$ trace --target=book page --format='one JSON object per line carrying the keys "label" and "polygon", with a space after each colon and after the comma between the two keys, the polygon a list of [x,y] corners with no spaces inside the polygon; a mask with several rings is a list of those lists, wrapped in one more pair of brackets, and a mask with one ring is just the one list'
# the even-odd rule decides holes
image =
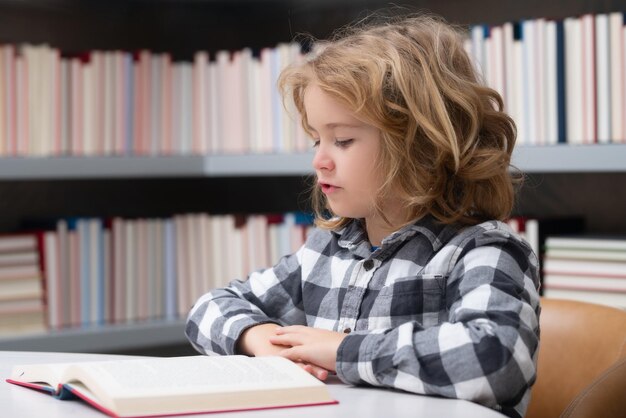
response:
{"label": "book page", "polygon": [[56,390],[59,383],[61,383],[61,376],[69,364],[63,363],[59,363],[57,364],[37,364],[17,365],[12,368],[11,379],[20,382],[45,384]]}
{"label": "book page", "polygon": [[97,385],[105,389],[112,398],[147,394],[154,396],[160,393],[218,392],[259,388],[267,389],[279,387],[308,386],[324,385],[315,378],[290,361],[279,357],[213,356],[190,356],[192,357],[158,358],[139,360],[111,361],[77,364],[76,367],[82,369],[82,372],[72,371],[70,373],[97,392]]}

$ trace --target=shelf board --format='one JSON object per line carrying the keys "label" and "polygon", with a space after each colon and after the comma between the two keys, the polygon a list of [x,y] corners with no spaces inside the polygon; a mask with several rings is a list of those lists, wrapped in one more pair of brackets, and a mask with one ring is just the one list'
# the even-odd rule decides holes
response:
{"label": "shelf board", "polygon": [[523,172],[530,173],[605,172],[626,172],[626,144],[604,144],[600,145],[588,145],[570,146],[566,145],[544,146],[521,146],[516,148],[513,154],[513,164]]}
{"label": "shelf board", "polygon": [[270,154],[248,155],[219,155],[206,157],[205,175],[212,177],[235,176],[291,176],[308,175],[313,174],[312,163],[313,157],[313,153],[298,153],[294,154]]}
{"label": "shelf board", "polygon": [[175,177],[184,177],[201,176],[204,171],[205,158],[198,156],[157,156],[153,157],[141,156],[114,156],[109,157],[44,157],[4,158],[0,159],[0,179],[8,180],[49,179],[87,179],[110,178]]}
{"label": "shelf board", "polygon": [[6,157],[0,158],[0,180],[25,180],[94,179],[181,177],[231,177],[254,176],[283,176],[306,175],[312,173],[311,164],[313,156],[310,152],[298,154],[229,155],[193,156],[121,156],[99,157],[42,157],[16,158]]}
{"label": "shelf board", "polygon": [[96,326],[56,331],[45,333],[21,335],[8,338],[0,336],[0,351],[28,351],[77,352],[94,353],[111,352],[150,347],[166,346],[180,344],[189,344],[184,334],[184,320],[177,321],[153,321],[128,324]]}
{"label": "shelf board", "polygon": [[[314,174],[311,166],[313,153],[292,154],[224,155],[196,156],[156,156],[66,157],[0,158],[0,180],[34,180],[152,178],[163,177],[171,178],[180,177],[243,177],[266,176],[300,176]],[[522,171],[528,173],[585,172],[626,172],[626,144],[563,146],[520,146],[513,152],[513,164]]]}

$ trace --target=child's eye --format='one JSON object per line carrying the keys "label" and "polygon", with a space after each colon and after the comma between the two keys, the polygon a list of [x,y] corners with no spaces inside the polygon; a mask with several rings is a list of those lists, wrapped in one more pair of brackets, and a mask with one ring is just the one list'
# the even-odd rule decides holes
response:
{"label": "child's eye", "polygon": [[315,148],[319,146],[320,142],[320,140],[318,139],[313,139],[313,148]]}
{"label": "child's eye", "polygon": [[336,138],[335,143],[336,146],[344,148],[350,145],[353,141],[353,139],[345,139],[341,140],[337,139]]}

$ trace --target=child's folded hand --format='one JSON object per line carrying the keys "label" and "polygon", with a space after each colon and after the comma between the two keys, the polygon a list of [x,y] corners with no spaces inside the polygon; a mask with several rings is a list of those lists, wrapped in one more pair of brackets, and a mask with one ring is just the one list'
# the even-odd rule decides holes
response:
{"label": "child's folded hand", "polygon": [[[270,337],[270,341],[272,344],[291,347],[283,350],[278,354],[293,361],[321,367],[327,371],[335,371],[336,367],[337,349],[347,334],[304,326],[288,326],[275,329],[275,335]],[[320,378],[316,373],[312,373],[317,377]]]}

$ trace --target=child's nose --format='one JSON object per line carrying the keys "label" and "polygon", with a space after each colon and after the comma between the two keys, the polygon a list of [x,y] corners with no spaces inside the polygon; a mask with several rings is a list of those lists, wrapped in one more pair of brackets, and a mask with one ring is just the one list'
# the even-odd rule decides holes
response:
{"label": "child's nose", "polygon": [[313,168],[316,170],[330,170],[334,169],[334,164],[329,154],[323,149],[321,144],[316,150],[313,160]]}

